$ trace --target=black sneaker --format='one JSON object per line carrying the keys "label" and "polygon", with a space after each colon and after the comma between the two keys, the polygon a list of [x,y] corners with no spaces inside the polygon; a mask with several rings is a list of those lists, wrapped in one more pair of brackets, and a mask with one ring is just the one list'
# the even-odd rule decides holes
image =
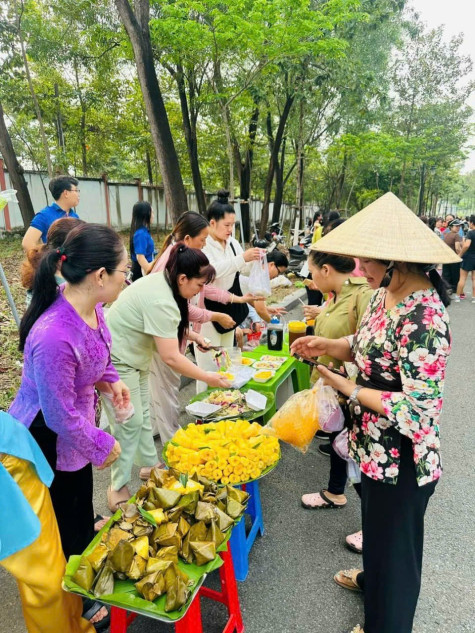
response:
{"label": "black sneaker", "polygon": [[317,430],[315,436],[317,439],[328,440],[330,437],[330,433],[328,433],[322,430]]}
{"label": "black sneaker", "polygon": [[330,456],[330,453],[331,447],[330,443],[325,443],[327,444],[320,444],[318,447],[318,451],[322,454],[328,457]]}

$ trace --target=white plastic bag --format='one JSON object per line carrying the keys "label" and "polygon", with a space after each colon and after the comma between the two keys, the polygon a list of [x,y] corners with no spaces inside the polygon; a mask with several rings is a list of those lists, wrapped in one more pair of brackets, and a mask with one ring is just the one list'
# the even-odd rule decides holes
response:
{"label": "white plastic bag", "polygon": [[341,431],[344,426],[344,415],[337,398],[335,390],[331,386],[325,385],[321,377],[317,382],[317,403],[320,428],[326,432],[334,432]]}
{"label": "white plastic bag", "polygon": [[134,405],[130,401],[127,407],[119,408],[113,404],[113,394],[105,392],[100,392],[105,411],[108,411],[117,424],[123,424],[134,416],[135,412]]}
{"label": "white plastic bag", "polygon": [[347,463],[347,474],[349,481],[353,484],[361,483],[361,470],[358,464],[354,460],[350,458]]}
{"label": "white plastic bag", "polygon": [[252,265],[249,277],[249,289],[254,295],[258,296],[267,297],[271,295],[270,278],[265,252],[262,252],[259,261],[254,261]]}

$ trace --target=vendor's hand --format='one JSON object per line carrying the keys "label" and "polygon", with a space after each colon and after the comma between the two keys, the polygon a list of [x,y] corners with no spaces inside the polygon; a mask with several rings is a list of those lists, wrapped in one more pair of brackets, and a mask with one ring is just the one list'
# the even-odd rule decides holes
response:
{"label": "vendor's hand", "polygon": [[284,307],[280,306],[267,306],[267,310],[269,314],[274,315],[281,316],[287,313],[287,311]]}
{"label": "vendor's hand", "polygon": [[320,306],[310,305],[304,305],[303,308],[304,317],[307,319],[314,319],[321,313],[322,309]]}
{"label": "vendor's hand", "polygon": [[294,341],[290,349],[291,354],[298,354],[306,358],[312,358],[322,356],[327,354],[327,345],[328,339],[322,337],[312,336],[299,337]]}
{"label": "vendor's hand", "polygon": [[208,340],[200,334],[196,333],[194,333],[193,340],[196,344],[198,348],[201,352],[206,352],[210,351],[210,344]]}
{"label": "vendor's hand", "polygon": [[121,448],[119,443],[116,439],[115,442],[109,454],[106,458],[102,465],[98,466],[98,470],[102,470],[110,466],[117,460],[121,453]]}
{"label": "vendor's hand", "polygon": [[260,258],[262,249],[258,248],[250,248],[243,253],[243,257],[245,261],[245,262],[258,261]]}
{"label": "vendor's hand", "polygon": [[126,384],[121,380],[114,383],[109,383],[110,385],[113,397],[113,403],[114,407],[125,408],[129,406],[130,402],[130,391]]}
{"label": "vendor's hand", "polygon": [[228,329],[233,328],[236,324],[232,317],[224,313],[219,313],[215,313],[215,318],[212,320],[218,323],[224,328]]}
{"label": "vendor's hand", "polygon": [[231,384],[228,379],[219,373],[207,372],[207,379],[204,381],[209,385],[207,386],[213,387],[230,388]]}
{"label": "vendor's hand", "polygon": [[255,295],[251,293],[246,293],[245,295],[241,296],[234,295],[233,303],[242,303],[240,304],[248,303],[252,304],[256,301],[259,301],[264,300],[264,297]]}
{"label": "vendor's hand", "polygon": [[[317,365],[317,370],[322,378],[324,379],[324,384],[332,387],[344,395],[349,397],[355,388],[355,383],[344,376],[334,373],[322,365]],[[329,368],[333,367],[333,363],[329,363]]]}

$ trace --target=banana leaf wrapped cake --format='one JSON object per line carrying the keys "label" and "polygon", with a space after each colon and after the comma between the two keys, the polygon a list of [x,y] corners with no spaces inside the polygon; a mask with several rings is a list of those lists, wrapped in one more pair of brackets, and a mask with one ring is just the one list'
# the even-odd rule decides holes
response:
{"label": "banana leaf wrapped cake", "polygon": [[147,482],[141,486],[132,503],[126,504],[118,513],[113,523],[90,553],[82,557],[72,580],[86,591],[100,598],[114,593],[115,580],[134,582],[136,592],[145,600],[153,602],[166,593],[165,613],[180,609],[189,599],[193,582],[178,565],[179,559],[188,564],[202,566],[215,560],[218,549],[229,536],[230,530],[241,517],[246,507],[249,495],[245,492],[231,487],[218,488],[215,483],[201,477],[190,479],[174,471],[155,468]]}

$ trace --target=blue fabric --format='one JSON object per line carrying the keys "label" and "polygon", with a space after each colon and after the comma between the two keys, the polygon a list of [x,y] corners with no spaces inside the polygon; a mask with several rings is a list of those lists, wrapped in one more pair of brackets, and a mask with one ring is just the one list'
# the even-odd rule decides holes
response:
{"label": "blue fabric", "polygon": [[73,211],[66,212],[54,202],[53,204],[45,207],[36,214],[31,222],[30,226],[35,228],[41,231],[41,241],[46,244],[48,231],[52,223],[56,220],[67,216],[75,218],[80,217]]}
{"label": "blue fabric", "polygon": [[154,255],[154,243],[149,231],[146,227],[139,227],[134,234],[133,238],[134,252],[132,255],[132,260],[137,261],[137,254],[145,256],[147,262],[152,262]]}
{"label": "blue fabric", "polygon": [[[0,560],[1,560],[30,545],[38,536],[41,529],[40,522],[18,485],[0,461]],[[49,487],[53,479],[53,473],[38,445],[26,427],[10,415],[4,412],[0,412],[0,453],[13,456],[29,462],[33,465],[40,480]]]}

